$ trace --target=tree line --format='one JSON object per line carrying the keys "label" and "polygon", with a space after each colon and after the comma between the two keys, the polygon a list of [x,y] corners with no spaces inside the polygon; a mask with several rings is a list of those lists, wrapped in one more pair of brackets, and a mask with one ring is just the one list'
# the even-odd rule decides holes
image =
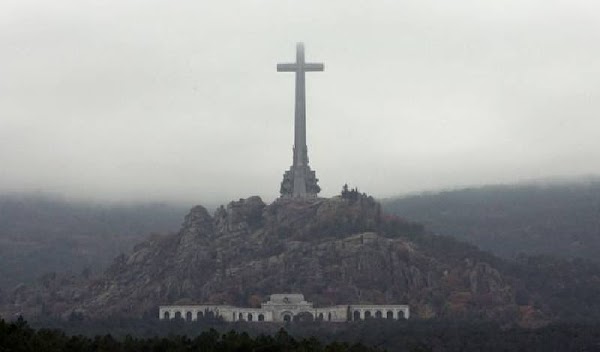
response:
{"label": "tree line", "polygon": [[541,352],[600,351],[600,322],[559,322],[539,328],[525,328],[517,326],[506,326],[494,321],[477,319],[451,320],[446,319],[410,320],[395,320],[377,319],[339,324],[319,322],[301,322],[282,325],[273,323],[226,323],[218,320],[187,322],[183,320],[161,321],[156,319],[60,321],[36,323],[37,330],[21,320],[10,323],[0,320],[0,351],[206,351],[357,351],[432,352],[499,352],[514,351]]}
{"label": "tree line", "polygon": [[340,352],[344,351],[359,352],[373,352],[381,350],[364,346],[359,343],[351,345],[347,343],[333,342],[325,345],[315,337],[296,339],[291,336],[282,328],[272,336],[263,334],[253,337],[245,332],[237,332],[233,330],[222,334],[213,329],[206,330],[194,338],[183,335],[172,335],[165,337],[138,338],[131,335],[127,335],[121,338],[116,338],[109,334],[92,337],[81,335],[69,336],[59,329],[33,329],[21,318],[14,322],[6,322],[0,319],[0,352],[6,352],[55,352],[127,352],[150,351],[155,352],[184,351],[221,352],[231,351],[298,352],[318,351],[327,352]]}

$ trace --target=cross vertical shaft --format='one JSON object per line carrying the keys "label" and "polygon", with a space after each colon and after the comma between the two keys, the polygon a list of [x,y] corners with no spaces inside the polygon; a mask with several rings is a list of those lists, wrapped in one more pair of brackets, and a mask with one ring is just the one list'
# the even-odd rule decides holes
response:
{"label": "cross vertical shaft", "polygon": [[317,184],[317,180],[314,171],[311,171],[308,165],[308,158],[306,140],[306,110],[305,87],[305,72],[310,71],[324,71],[324,66],[320,63],[305,63],[304,48],[303,43],[298,43],[296,49],[296,63],[277,64],[277,71],[282,72],[295,72],[295,111],[294,134],[293,163],[291,169],[284,174],[284,179],[281,186],[281,193],[282,197],[315,197],[320,190]]}
{"label": "cross vertical shaft", "polygon": [[297,46],[296,57],[296,61],[297,69],[295,77],[295,122],[294,145],[294,157],[293,159],[294,165],[299,165],[308,164],[308,160],[304,160],[305,155],[307,159],[306,130],[306,109],[305,86],[305,72],[303,68],[305,62],[304,57],[304,50],[303,46],[300,42]]}

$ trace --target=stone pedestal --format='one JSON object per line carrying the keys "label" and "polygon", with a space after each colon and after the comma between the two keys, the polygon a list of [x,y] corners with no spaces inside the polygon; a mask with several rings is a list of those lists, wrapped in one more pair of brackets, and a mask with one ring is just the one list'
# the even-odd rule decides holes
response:
{"label": "stone pedestal", "polygon": [[293,166],[284,173],[282,183],[281,181],[280,193],[282,198],[316,198],[320,190],[316,176],[315,171],[311,170],[307,164],[303,166]]}

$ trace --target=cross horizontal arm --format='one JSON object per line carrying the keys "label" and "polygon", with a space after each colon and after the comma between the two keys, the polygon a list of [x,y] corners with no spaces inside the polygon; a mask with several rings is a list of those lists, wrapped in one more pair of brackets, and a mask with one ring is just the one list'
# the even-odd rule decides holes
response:
{"label": "cross horizontal arm", "polygon": [[320,63],[308,63],[300,65],[293,63],[286,63],[282,64],[277,64],[277,71],[280,72],[297,72],[300,66],[302,71],[324,71],[324,65]]}
{"label": "cross horizontal arm", "polygon": [[324,65],[321,63],[307,63],[303,65],[304,70],[307,71],[324,71]]}
{"label": "cross horizontal arm", "polygon": [[277,71],[280,72],[293,72],[297,71],[298,65],[294,63],[288,63],[284,64],[277,64]]}

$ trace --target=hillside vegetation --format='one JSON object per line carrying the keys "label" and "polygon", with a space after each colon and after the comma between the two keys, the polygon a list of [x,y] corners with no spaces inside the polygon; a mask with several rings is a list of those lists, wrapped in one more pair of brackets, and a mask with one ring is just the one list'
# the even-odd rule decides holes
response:
{"label": "hillside vegetation", "polygon": [[186,209],[162,204],[128,205],[105,205],[80,202],[72,202],[40,196],[6,196],[0,196],[0,289],[5,291],[20,283],[30,283],[42,275],[52,271],[61,272],[70,271],[79,274],[85,271],[102,271],[118,254],[129,252],[135,243],[139,242],[152,233],[166,233],[176,231],[179,227]]}
{"label": "hillside vegetation", "polygon": [[600,181],[544,184],[481,187],[389,199],[382,201],[384,211],[422,223],[429,229],[437,233],[454,237],[471,243],[485,250],[506,258],[515,258],[522,253],[530,255],[544,254],[570,258],[585,258],[598,261],[600,249]]}
{"label": "hillside vegetation", "polygon": [[103,274],[89,279],[82,277],[46,276],[34,285],[21,287],[7,295],[0,311],[5,316],[23,315],[29,319],[65,318],[102,319],[107,317],[156,318],[158,304],[210,303],[255,306],[273,292],[301,292],[318,306],[357,303],[405,303],[411,305],[411,316],[418,318],[470,319],[483,318],[509,324],[516,323],[526,326],[537,326],[561,319],[600,320],[600,302],[594,299],[600,292],[598,265],[531,258],[526,261],[511,263],[452,238],[428,233],[421,225],[383,214],[378,203],[366,195],[353,196],[301,201],[281,199],[267,206],[258,196],[240,200],[220,208],[212,215],[201,205],[191,209],[178,233],[166,236],[155,236],[135,246],[131,254],[118,257]]}
{"label": "hillside vegetation", "polygon": [[[598,263],[581,259],[523,255],[512,261],[507,261],[449,236],[435,235],[419,224],[382,211],[380,205],[369,196],[351,193],[332,198],[307,201],[279,200],[267,206],[258,196],[232,202],[211,214],[203,206],[196,206],[188,213],[179,232],[163,236],[151,236],[134,247],[129,255],[118,256],[105,272],[92,275],[49,274],[29,285],[23,285],[0,295],[0,313],[6,316],[25,315],[28,319],[71,318],[97,319],[108,316],[139,317],[156,317],[158,304],[205,302],[252,306],[274,292],[301,292],[318,305],[354,303],[409,303],[415,317],[461,319],[483,318],[533,327],[559,320],[600,321],[600,269]],[[466,211],[456,205],[448,209],[467,218]],[[521,215],[507,206],[506,214]],[[484,200],[477,204],[469,203],[472,209],[478,209]],[[103,243],[99,243],[94,253],[100,253]],[[578,185],[572,193],[582,196]],[[529,196],[522,201],[535,204]],[[550,194],[558,192],[555,188],[550,188]]]}
{"label": "hillside vegetation", "polygon": [[133,321],[73,322],[60,324],[61,330],[44,328],[35,330],[22,320],[10,323],[0,320],[0,348],[9,351],[62,351],[84,352],[111,351],[135,352],[140,351],[253,351],[287,352],[294,351],[356,352],[371,351],[418,352],[432,351],[441,352],[498,352],[513,351],[542,352],[597,351],[600,332],[598,324],[557,324],[534,330],[515,327],[506,329],[491,322],[479,321],[467,321],[457,322],[430,320],[426,321],[380,321],[374,320],[341,324],[336,327],[318,322],[285,325],[240,323],[232,325],[216,321],[204,321],[186,322],[182,320],[164,321]]}

